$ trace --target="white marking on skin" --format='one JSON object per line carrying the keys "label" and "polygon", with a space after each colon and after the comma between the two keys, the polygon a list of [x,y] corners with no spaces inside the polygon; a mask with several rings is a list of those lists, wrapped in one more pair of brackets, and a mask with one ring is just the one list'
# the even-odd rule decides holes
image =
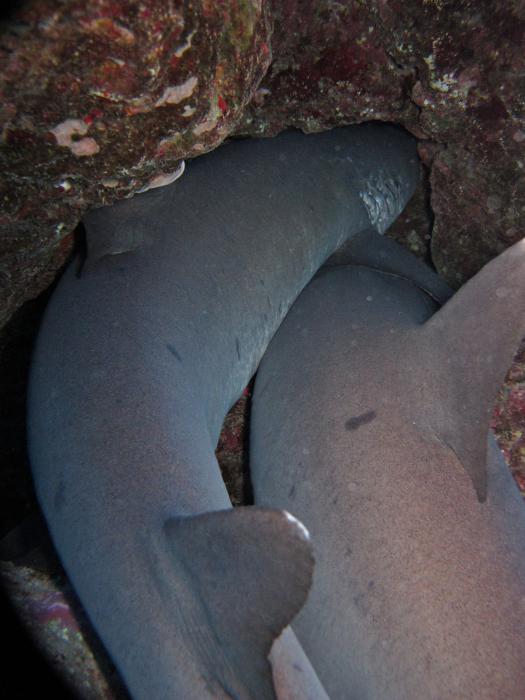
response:
{"label": "white marking on skin", "polygon": [[385,173],[380,172],[366,181],[365,187],[358,193],[367,211],[370,222],[377,232],[381,234],[385,232],[389,222],[398,216],[402,209],[401,185],[397,180],[391,177],[387,177]]}
{"label": "white marking on skin", "polygon": [[174,86],[168,86],[164,91],[163,95],[159,98],[155,104],[156,107],[164,106],[166,104],[177,104],[191,96],[198,83],[198,78],[193,76],[180,85]]}
{"label": "white marking on skin", "polygon": [[160,173],[153,177],[146,186],[136,191],[136,193],[142,193],[152,189],[169,185],[180,177],[181,177],[185,169],[185,161],[182,161],[176,170],[169,173]]}
{"label": "white marking on skin", "polygon": [[310,535],[308,531],[304,525],[287,511],[282,511],[287,520],[297,526],[300,534],[306,541],[310,541]]}

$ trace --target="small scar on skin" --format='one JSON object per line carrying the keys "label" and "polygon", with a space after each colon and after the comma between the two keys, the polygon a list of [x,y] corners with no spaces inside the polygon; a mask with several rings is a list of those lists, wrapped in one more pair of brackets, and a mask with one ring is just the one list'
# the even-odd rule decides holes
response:
{"label": "small scar on skin", "polygon": [[169,352],[181,363],[183,362],[182,358],[174,346],[170,344],[167,344],[166,346]]}
{"label": "small scar on skin", "polygon": [[57,487],[54,498],[54,507],[57,512],[61,511],[64,505],[65,501],[65,484],[61,478]]}
{"label": "small scar on skin", "polygon": [[375,411],[369,411],[362,414],[353,417],[349,419],[345,423],[345,427],[348,431],[352,431],[357,429],[360,427],[369,423],[375,419],[377,415]]}

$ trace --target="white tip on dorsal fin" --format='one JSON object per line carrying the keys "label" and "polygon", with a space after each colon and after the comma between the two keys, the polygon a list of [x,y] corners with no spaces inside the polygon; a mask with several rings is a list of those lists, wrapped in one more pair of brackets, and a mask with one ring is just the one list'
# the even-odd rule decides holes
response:
{"label": "white tip on dorsal fin", "polygon": [[178,571],[185,572],[187,598],[178,602],[189,643],[202,664],[202,674],[210,687],[225,693],[225,697],[243,699],[275,699],[271,668],[268,658],[272,644],[304,604],[311,585],[314,562],[308,533],[300,523],[285,512],[252,507],[240,508],[169,520],[165,526],[169,549]]}
{"label": "white tip on dorsal fin", "polygon": [[487,434],[493,407],[497,394],[525,332],[525,238],[490,262],[452,297],[420,330],[429,360],[429,371],[433,376],[433,383],[438,394],[432,407],[432,421],[436,419],[437,405],[441,405],[435,428],[440,436],[456,453],[472,480],[480,501],[486,500],[486,464]]}

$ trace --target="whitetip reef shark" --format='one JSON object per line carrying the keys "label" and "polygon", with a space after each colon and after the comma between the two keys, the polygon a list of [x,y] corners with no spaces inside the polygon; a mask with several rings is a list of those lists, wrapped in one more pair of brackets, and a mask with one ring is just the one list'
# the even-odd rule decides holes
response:
{"label": "whitetip reef shark", "polygon": [[493,260],[453,296],[432,271],[421,272],[421,263],[390,241],[357,236],[324,267],[298,298],[270,344],[258,372],[252,402],[249,460],[256,504],[288,510],[305,524],[312,536],[316,561],[312,591],[292,626],[331,700],[517,700],[525,696],[525,505],[488,427],[496,395],[525,331],[525,238]]}
{"label": "whitetip reef shark", "polygon": [[267,658],[273,643],[304,603],[311,583],[313,559],[303,526],[284,512],[247,507],[233,510],[213,452],[224,417],[253,375],[270,340],[295,298],[322,264],[342,243],[371,226],[381,233],[396,218],[411,195],[420,174],[414,139],[400,129],[384,125],[361,125],[309,136],[291,131],[276,138],[232,142],[190,163],[183,177],[172,184],[89,213],[84,222],[87,234],[87,259],[79,275],[75,262],[65,271],[48,306],[37,341],[30,379],[28,427],[29,452],[37,495],[63,565],[98,634],[134,699],[165,700],[323,698],[323,691],[289,628]]}

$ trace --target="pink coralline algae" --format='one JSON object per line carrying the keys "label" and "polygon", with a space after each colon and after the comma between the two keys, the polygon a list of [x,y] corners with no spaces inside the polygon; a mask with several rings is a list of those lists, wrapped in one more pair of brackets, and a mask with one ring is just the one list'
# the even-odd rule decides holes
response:
{"label": "pink coralline algae", "polygon": [[250,499],[250,491],[249,478],[247,472],[249,415],[251,394],[253,387],[253,381],[244,391],[243,394],[229,412],[225,419],[216,449],[216,456],[233,505],[241,505]]}
{"label": "pink coralline algae", "polygon": [[[85,615],[77,605],[74,611],[69,599],[71,595],[71,588],[56,571],[52,576],[29,566],[17,565],[7,562],[0,562],[0,578],[2,585],[9,593],[13,604],[27,631],[44,653],[51,667],[60,672],[72,695],[85,700],[124,700],[127,696],[109,662],[96,657],[86,641],[85,630],[89,628]],[[36,686],[38,691],[44,693],[49,688]],[[26,665],[26,659],[18,659],[22,661]]]}
{"label": "pink coralline algae", "polygon": [[79,156],[87,156],[97,154],[100,149],[95,139],[90,137],[75,139],[74,136],[82,136],[86,134],[89,128],[86,120],[68,119],[49,130],[54,135],[58,145],[69,148],[74,155]]}
{"label": "pink coralline algae", "polygon": [[68,630],[67,634],[79,632],[79,627],[77,622],[72,613],[71,609],[60,592],[54,591],[40,598],[30,599],[30,608],[27,613],[34,621],[40,625],[54,623]]}
{"label": "pink coralline algae", "polygon": [[524,339],[498,397],[492,420],[492,426],[496,433],[499,444],[516,481],[525,498],[525,339]]}
{"label": "pink coralline algae", "polygon": [[256,0],[216,3],[209,0],[164,3],[152,0],[95,0],[87,4],[78,0],[31,0],[22,4],[0,33],[0,122],[2,127],[0,193],[2,199],[0,247],[0,279],[5,290],[0,299],[0,325],[24,299],[40,291],[63,260],[58,244],[70,233],[87,207],[107,204],[144,188],[160,174],[174,172],[181,160],[214,148],[232,131],[270,63],[271,18],[267,2]]}
{"label": "pink coralline algae", "polygon": [[155,107],[159,107],[168,104],[177,104],[191,96],[198,84],[198,77],[192,76],[183,83],[176,86],[169,86],[165,89],[163,95],[155,102]]}

